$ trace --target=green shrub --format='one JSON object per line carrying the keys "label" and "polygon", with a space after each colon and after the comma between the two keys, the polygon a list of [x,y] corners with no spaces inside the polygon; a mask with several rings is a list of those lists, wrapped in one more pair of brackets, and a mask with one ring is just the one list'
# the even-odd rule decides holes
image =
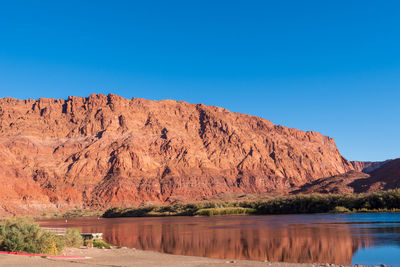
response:
{"label": "green shrub", "polygon": [[341,206],[337,206],[330,212],[335,213],[349,213],[352,211],[347,208],[342,206]]}
{"label": "green shrub", "polygon": [[122,214],[123,210],[121,207],[114,207],[112,208],[111,208],[107,210],[103,213],[102,217],[106,218],[121,217],[123,216],[118,216]]}
{"label": "green shrub", "polygon": [[84,242],[84,246],[89,246],[93,247],[93,240],[91,239],[85,239]]}
{"label": "green shrub", "polygon": [[79,247],[83,245],[83,239],[79,230],[77,229],[67,229],[66,233],[63,237],[64,243],[66,247]]}
{"label": "green shrub", "polygon": [[195,215],[206,216],[228,215],[232,215],[249,214],[255,213],[255,209],[247,208],[236,207],[233,207],[229,208],[210,208],[200,209],[197,211],[196,211]]}
{"label": "green shrub", "polygon": [[120,217],[142,217],[149,216],[149,213],[158,208],[154,206],[145,206],[147,207],[129,208],[125,208],[117,207],[109,209],[103,214],[103,217],[107,218]]}
{"label": "green shrub", "polygon": [[93,247],[100,248],[104,248],[109,249],[112,247],[109,244],[102,240],[93,240]]}
{"label": "green shrub", "polygon": [[0,225],[0,249],[5,251],[34,253],[57,254],[61,252],[64,246],[63,239],[53,233],[44,231],[39,225],[30,220],[18,219],[16,220],[7,220]]}

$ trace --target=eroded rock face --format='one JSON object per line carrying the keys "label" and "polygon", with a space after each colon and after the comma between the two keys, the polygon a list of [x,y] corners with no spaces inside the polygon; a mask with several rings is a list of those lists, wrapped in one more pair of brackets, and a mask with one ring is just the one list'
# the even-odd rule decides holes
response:
{"label": "eroded rock face", "polygon": [[19,100],[8,98],[0,99],[0,180],[5,182],[0,185],[0,199],[3,212],[13,213],[24,212],[29,203],[31,213],[45,208],[92,207],[107,207],[115,205],[132,205],[152,201],[164,203],[178,199],[190,201],[199,200],[223,192],[258,193],[287,190],[322,177],[327,177],[353,170],[353,165],[340,155],[333,139],[314,132],[307,132],[276,125],[267,120],[252,116],[230,112],[222,108],[169,100],[155,101],[134,98],[130,100],[114,95],[92,95],[87,98],[70,97],[66,100],[51,99]]}

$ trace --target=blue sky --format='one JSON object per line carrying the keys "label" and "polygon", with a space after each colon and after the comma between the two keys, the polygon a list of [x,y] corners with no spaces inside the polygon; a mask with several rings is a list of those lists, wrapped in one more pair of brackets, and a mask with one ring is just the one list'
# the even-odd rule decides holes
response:
{"label": "blue sky", "polygon": [[47,97],[64,98],[70,95],[87,96],[91,93],[114,93],[128,98],[139,97],[150,99],[173,99],[225,107],[232,111],[250,114],[266,118],[275,123],[304,130],[314,130],[333,137],[343,155],[351,160],[379,160],[400,157],[400,104],[400,1],[284,1],[106,1],[17,1],[0,2],[0,97],[31,98]]}

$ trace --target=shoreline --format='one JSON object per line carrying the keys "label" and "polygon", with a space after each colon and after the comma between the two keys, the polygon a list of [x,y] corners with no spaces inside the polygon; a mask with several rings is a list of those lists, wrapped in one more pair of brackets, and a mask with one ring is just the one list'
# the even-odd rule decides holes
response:
{"label": "shoreline", "polygon": [[346,195],[332,194],[319,194],[299,195],[280,197],[267,200],[239,201],[209,201],[189,203],[174,203],[162,206],[152,205],[136,207],[114,207],[107,210],[103,213],[102,217],[106,218],[125,217],[153,217],[176,216],[204,216],[247,215],[267,215],[290,214],[308,214],[331,213],[370,213],[393,212],[400,212],[400,208],[398,204],[400,200],[400,189],[365,194],[350,194]]}
{"label": "shoreline", "polygon": [[252,266],[257,267],[271,266],[284,267],[346,267],[352,265],[341,265],[325,263],[299,263],[271,262],[244,260],[217,259],[204,257],[177,255],[168,254],[159,252],[139,250],[132,248],[121,247],[123,248],[102,249],[94,248],[89,249],[85,248],[68,248],[63,251],[63,256],[84,256],[85,258],[68,259],[58,258],[50,258],[35,256],[21,256],[5,254],[0,254],[0,266],[24,266],[28,267],[35,266],[58,266],[62,267],[73,266],[151,266],[172,266],[176,267],[193,266],[239,266],[248,267]]}
{"label": "shoreline", "polygon": [[235,214],[213,215],[210,216],[206,215],[186,215],[178,214],[164,215],[166,214],[158,215],[153,215],[153,214],[142,216],[124,216],[108,217],[104,217],[100,214],[94,215],[89,215],[67,216],[62,215],[52,216],[17,216],[13,217],[7,216],[0,217],[0,222],[9,219],[13,220],[16,219],[31,219],[36,222],[41,221],[62,219],[91,218],[113,219],[114,218],[152,218],[175,217],[220,217],[253,216],[268,216],[291,215],[321,215],[344,214],[370,214],[393,213],[400,213],[400,209],[387,210],[381,209],[383,210],[369,210],[361,211],[339,212],[335,212],[303,213],[285,213],[263,214],[257,214],[249,213]]}
{"label": "shoreline", "polygon": [[36,220],[88,217],[119,218],[128,217],[158,217],[191,216],[206,216],[204,217],[239,215],[278,215],[301,214],[351,214],[374,213],[400,213],[400,189],[395,190],[379,191],[371,193],[337,194],[323,194],[319,193],[309,194],[301,194],[277,197],[245,199],[215,200],[208,200],[193,202],[179,202],[159,204],[150,204],[139,206],[116,206],[108,208],[98,209],[75,207],[75,209],[51,210],[38,215],[28,214],[0,216],[0,220],[8,218],[32,218]]}

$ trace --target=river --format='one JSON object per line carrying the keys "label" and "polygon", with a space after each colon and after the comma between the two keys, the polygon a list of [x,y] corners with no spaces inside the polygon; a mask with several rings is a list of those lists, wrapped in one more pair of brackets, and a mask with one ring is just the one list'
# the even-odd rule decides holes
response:
{"label": "river", "polygon": [[71,218],[66,221],[62,219],[39,220],[40,226],[77,228],[84,232],[100,232],[104,234],[104,239],[111,244],[144,250],[158,251],[164,253],[230,259],[262,260],[307,263],[311,262],[343,264],[361,264],[376,265],[383,264],[400,267],[400,213],[377,213],[373,214],[323,214],[301,215],[246,216],[224,217],[184,217],[132,218]]}

